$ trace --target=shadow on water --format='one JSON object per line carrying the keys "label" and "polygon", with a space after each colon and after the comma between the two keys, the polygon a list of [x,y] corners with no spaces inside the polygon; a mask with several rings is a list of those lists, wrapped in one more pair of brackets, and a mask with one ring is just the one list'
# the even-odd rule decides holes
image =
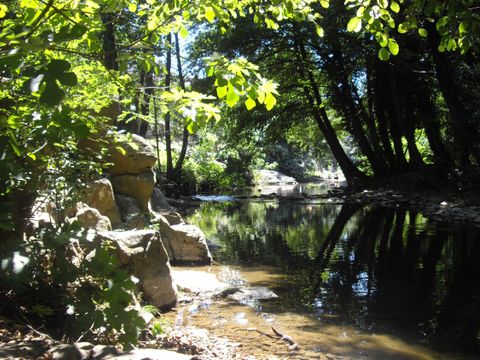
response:
{"label": "shadow on water", "polygon": [[[413,346],[420,346],[432,349],[440,354],[455,354],[459,357],[480,357],[480,235],[477,229],[464,226],[449,226],[430,221],[413,211],[353,205],[313,204],[302,204],[286,201],[264,202],[203,203],[200,209],[188,219],[202,228],[210,240],[221,245],[215,257],[220,263],[235,266],[246,273],[261,266],[282,277],[269,284],[280,297],[274,301],[262,303],[261,312],[281,316],[288,322],[288,314],[306,316],[314,320],[298,324],[300,342],[304,333],[307,344],[313,345],[313,339],[321,333],[328,333],[329,326],[351,332],[360,332],[368,334],[386,334]],[[373,358],[411,358],[399,352],[375,352]],[[262,276],[250,280],[263,284]],[[358,344],[351,342],[352,350],[356,353]],[[376,340],[368,339],[369,345],[382,338],[377,336]],[[369,353],[367,344],[362,351]],[[334,335],[329,343],[337,341]]]}

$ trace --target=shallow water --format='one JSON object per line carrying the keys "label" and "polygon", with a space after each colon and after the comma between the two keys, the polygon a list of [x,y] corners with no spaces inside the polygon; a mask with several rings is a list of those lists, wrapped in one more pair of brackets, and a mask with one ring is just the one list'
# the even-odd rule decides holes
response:
{"label": "shallow water", "polygon": [[[175,321],[204,327],[241,343],[245,352],[264,359],[272,355],[284,358],[411,359],[480,359],[480,235],[475,228],[434,223],[411,211],[347,205],[295,203],[291,201],[247,202],[204,203],[187,221],[200,226],[210,240],[221,246],[213,256],[221,265],[207,269],[224,281],[234,285],[265,286],[273,290],[279,298],[242,305],[228,299],[199,301],[179,308]],[[293,350],[287,342],[275,337],[271,327],[290,337],[300,346]]]}

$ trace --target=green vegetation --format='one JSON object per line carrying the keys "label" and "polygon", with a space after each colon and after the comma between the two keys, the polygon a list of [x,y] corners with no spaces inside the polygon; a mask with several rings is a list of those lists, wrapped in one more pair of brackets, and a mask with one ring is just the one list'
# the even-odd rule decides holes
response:
{"label": "green vegetation", "polygon": [[[105,165],[104,146],[114,143],[119,130],[151,137],[166,159],[159,161],[159,170],[167,181],[191,190],[210,190],[217,187],[241,186],[249,183],[252,169],[270,161],[283,170],[308,176],[314,167],[289,163],[294,152],[302,160],[321,157],[339,165],[350,184],[356,185],[413,171],[428,172],[432,163],[443,177],[480,165],[478,56],[479,22],[478,7],[474,1],[341,1],[235,1],[73,0],[18,0],[0,3],[0,218],[2,274],[2,291],[11,306],[28,303],[26,314],[42,321],[46,318],[70,338],[88,332],[97,334],[106,329],[110,338],[128,345],[135,343],[142,325],[135,303],[134,282],[113,262],[108,246],[99,250],[90,261],[76,264],[70,253],[75,245],[85,252],[89,245],[88,234],[79,234],[75,224],[64,224],[62,216],[75,201],[79,191],[89,179],[99,177]],[[25,226],[39,195],[56,206],[57,223],[49,233],[29,233]],[[183,38],[190,41],[188,46],[181,43]],[[53,292],[57,298],[49,304]]]}

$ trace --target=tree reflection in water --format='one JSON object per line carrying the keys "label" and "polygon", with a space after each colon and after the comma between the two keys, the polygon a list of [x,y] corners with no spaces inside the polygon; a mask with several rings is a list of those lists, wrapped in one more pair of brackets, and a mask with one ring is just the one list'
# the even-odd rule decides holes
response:
{"label": "tree reflection in water", "polygon": [[390,333],[410,342],[427,344],[442,351],[459,351],[472,354],[480,354],[480,238],[477,228],[440,224],[426,219],[414,211],[354,205],[313,204],[288,201],[264,202],[203,203],[198,212],[190,217],[189,221],[199,225],[210,239],[221,246],[216,255],[218,262],[246,267],[261,265],[273,266],[286,276],[286,281],[275,290],[280,296],[278,301],[265,304],[263,311],[274,313],[286,311],[314,314],[325,322],[332,322],[353,326],[361,331]]}

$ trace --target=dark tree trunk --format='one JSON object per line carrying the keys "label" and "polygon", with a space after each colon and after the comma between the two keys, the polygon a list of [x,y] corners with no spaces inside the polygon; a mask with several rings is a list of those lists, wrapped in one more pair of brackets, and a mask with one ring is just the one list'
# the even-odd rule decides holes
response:
{"label": "dark tree trunk", "polygon": [[363,125],[368,123],[368,115],[366,111],[351,84],[348,78],[347,70],[345,66],[342,52],[334,42],[331,43],[333,57],[328,66],[330,75],[335,81],[335,83],[332,89],[336,94],[341,113],[343,113],[345,120],[348,125],[348,129],[354,138],[361,151],[367,158],[375,175],[381,177],[385,176],[387,169],[387,165],[380,156],[381,154],[374,151],[368,139],[364,130]]}
{"label": "dark tree trunk", "polygon": [[468,113],[458,96],[458,92],[449,62],[444,54],[438,51],[438,47],[440,43],[440,36],[432,23],[426,22],[426,26],[428,31],[428,41],[435,66],[436,74],[439,86],[449,110],[453,128],[454,128],[458,142],[466,146],[468,150],[474,156],[477,163],[480,164],[479,134],[477,129],[469,124],[468,119]]}
{"label": "dark tree trunk", "polygon": [[113,23],[115,16],[111,13],[103,13],[102,16],[102,22],[105,28],[103,32],[103,41],[104,65],[107,69],[112,70],[119,71],[118,56],[116,44],[115,32],[115,28]]}
{"label": "dark tree trunk", "polygon": [[309,84],[304,86],[304,92],[313,116],[329,147],[332,152],[349,184],[354,185],[358,184],[366,180],[366,176],[355,166],[345,152],[338,139],[322,103],[322,98],[312,72],[305,68],[308,59],[306,51],[302,41],[296,35],[295,40],[297,48],[298,67],[299,75]]}
{"label": "dark tree trunk", "polygon": [[[104,28],[102,39],[102,45],[104,58],[103,63],[106,69],[115,71],[119,70],[117,46],[116,44],[114,20],[115,19],[115,15],[111,13],[105,13],[101,15]],[[118,117],[121,112],[121,106],[119,101],[113,100],[111,104],[107,107],[102,109],[101,114],[111,119],[111,123],[122,129],[127,129],[127,124],[123,121],[118,123]]]}
{"label": "dark tree trunk", "polygon": [[[369,114],[369,120],[367,124],[372,141],[375,145],[375,150],[383,155],[388,165],[390,172],[394,171],[395,167],[395,158],[388,134],[388,126],[385,117],[385,110],[381,105],[377,98],[381,95],[376,93],[375,84],[376,80],[376,76],[373,65],[375,60],[369,59],[371,60],[367,60],[367,66],[366,70],[367,74],[367,91]],[[375,119],[377,119],[378,125],[378,137],[375,125]]]}
{"label": "dark tree trunk", "polygon": [[397,171],[404,171],[407,167],[407,163],[403,149],[402,138],[401,132],[397,124],[396,117],[399,116],[398,111],[395,106],[391,87],[387,80],[389,77],[388,64],[378,61],[376,65],[377,73],[375,84],[376,88],[377,100],[383,112],[378,114],[379,118],[379,122],[385,120],[385,128],[389,128],[389,137],[387,133],[382,135],[382,141],[386,142],[390,142],[390,138],[393,143],[396,167]]}

